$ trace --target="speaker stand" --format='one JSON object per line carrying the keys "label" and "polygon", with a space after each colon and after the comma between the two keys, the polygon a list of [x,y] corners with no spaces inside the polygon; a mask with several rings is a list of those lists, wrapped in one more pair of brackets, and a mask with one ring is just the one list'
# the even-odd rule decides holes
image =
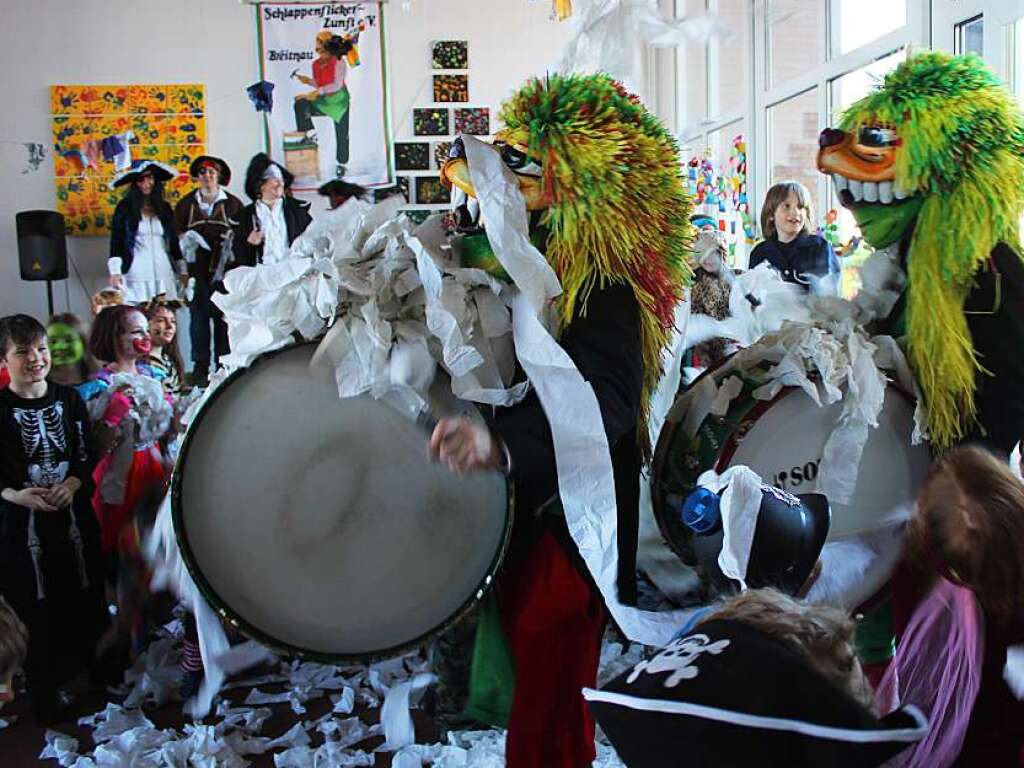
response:
{"label": "speaker stand", "polygon": [[47,279],[46,282],[48,309],[49,313],[47,318],[54,316],[54,302],[52,284],[51,280]]}

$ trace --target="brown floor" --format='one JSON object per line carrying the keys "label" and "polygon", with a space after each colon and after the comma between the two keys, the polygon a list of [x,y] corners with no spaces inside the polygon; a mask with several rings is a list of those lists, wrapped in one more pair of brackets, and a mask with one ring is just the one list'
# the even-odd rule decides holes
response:
{"label": "brown floor", "polygon": [[[7,768],[34,765],[58,766],[55,760],[40,761],[38,757],[44,748],[46,727],[36,724],[29,710],[27,697],[22,696],[0,711],[0,718],[16,713],[18,720],[13,726],[0,730],[0,767]],[[104,697],[98,692],[82,693],[76,700],[67,721],[49,727],[78,739],[80,755],[91,751],[94,747],[91,737],[92,729],[75,724],[77,719],[102,710],[108,700],[119,701],[116,697]],[[286,732],[297,722],[317,719],[331,710],[331,703],[326,694],[320,698],[305,702],[307,711],[301,715],[295,715],[287,703],[264,705],[272,712],[259,735],[275,738]],[[145,714],[157,728],[174,728],[180,732],[186,720],[182,715],[180,702],[171,702],[158,709],[144,709]],[[437,727],[421,711],[412,710],[418,743],[434,743],[438,737]],[[273,753],[284,751],[282,747],[259,756],[246,756],[253,766],[273,768]],[[240,707],[251,689],[240,688],[227,691],[223,697]],[[380,709],[357,709],[354,713],[368,724],[378,723]],[[381,735],[348,748],[370,752],[384,741]],[[391,753],[376,754],[375,766],[391,766]],[[314,729],[309,732],[313,748],[323,742],[323,736]],[[258,686],[263,692],[276,692],[286,689],[283,684]],[[205,722],[212,725],[217,720],[209,717]]]}

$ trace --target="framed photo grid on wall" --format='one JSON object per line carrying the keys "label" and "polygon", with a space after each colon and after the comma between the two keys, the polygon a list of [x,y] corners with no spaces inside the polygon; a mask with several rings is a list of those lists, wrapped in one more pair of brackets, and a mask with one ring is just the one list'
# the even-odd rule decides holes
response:
{"label": "framed photo grid on wall", "polygon": [[401,133],[402,139],[394,144],[395,170],[399,173],[398,184],[409,204],[402,210],[418,223],[431,214],[448,210],[438,206],[450,204],[451,191],[442,185],[437,173],[447,160],[452,142],[461,133],[483,137],[491,134],[490,106],[474,106],[470,100],[469,43],[465,40],[437,40],[429,45],[430,60],[428,74],[419,98],[430,99],[432,106],[421,104],[412,108],[411,135]]}

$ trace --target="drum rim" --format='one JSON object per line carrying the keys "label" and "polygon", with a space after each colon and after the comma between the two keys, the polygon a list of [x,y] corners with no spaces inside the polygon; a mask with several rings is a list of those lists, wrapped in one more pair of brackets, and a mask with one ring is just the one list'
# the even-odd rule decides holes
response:
{"label": "drum rim", "polygon": [[[682,423],[683,419],[672,422],[665,422],[656,441],[651,464],[651,512],[663,540],[669,548],[683,564],[692,567],[684,558],[672,537],[668,535],[663,519],[665,516],[660,496],[657,491],[656,480],[663,471],[662,467],[667,459],[668,447]],[[731,459],[739,446],[732,432],[723,443],[713,468],[716,472],[721,473],[722,463]],[[785,397],[796,391],[802,391],[799,387],[785,386],[772,399],[758,404],[757,418],[760,418]],[[706,376],[712,375],[732,359],[732,355],[703,371],[673,400],[673,406],[683,395],[694,387]],[[891,388],[912,405],[917,399],[898,382],[887,377],[886,389]],[[731,372],[740,375],[736,371]]]}
{"label": "drum rim", "polygon": [[210,392],[199,408],[188,426],[173,467],[171,481],[171,513],[175,538],[182,560],[199,591],[219,616],[243,632],[247,637],[285,656],[334,665],[351,663],[367,664],[395,657],[420,647],[434,637],[445,632],[460,621],[473,610],[493,586],[510,544],[514,517],[514,485],[508,476],[503,476],[506,491],[505,520],[499,546],[480,586],[440,625],[408,641],[376,651],[359,654],[334,654],[303,648],[275,638],[242,617],[216,591],[203,574],[189,546],[181,499],[185,462],[199,425],[211,406],[229,387],[231,383],[277,356],[298,347],[317,345],[320,339],[310,341],[296,341],[281,348],[261,353],[248,365],[234,370]]}

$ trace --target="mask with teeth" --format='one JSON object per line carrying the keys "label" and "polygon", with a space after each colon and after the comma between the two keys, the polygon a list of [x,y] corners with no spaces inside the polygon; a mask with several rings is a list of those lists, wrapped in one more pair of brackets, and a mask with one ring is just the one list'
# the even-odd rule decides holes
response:
{"label": "mask with teeth", "polygon": [[881,249],[902,239],[907,242],[907,311],[908,355],[929,406],[929,429],[933,442],[942,447],[963,438],[975,420],[975,376],[980,369],[962,308],[976,272],[988,262],[993,247],[1001,241],[1020,252],[1018,223],[1024,210],[1024,117],[1011,94],[978,57],[927,52],[912,56],[885,77],[883,84],[844,112],[838,129],[827,129],[821,133],[817,167],[832,178],[843,205],[851,209],[869,245]]}
{"label": "mask with teeth", "polygon": [[[499,118],[504,125],[494,141],[506,165],[516,174],[531,221],[531,239],[552,266],[562,284],[559,312],[563,326],[584,308],[590,291],[597,285],[629,283],[641,308],[645,406],[660,376],[660,354],[669,341],[676,307],[691,276],[691,205],[681,172],[677,146],[670,132],[631,94],[607,75],[553,75],[530,81],[501,108]],[[464,235],[461,249],[462,262],[493,269],[497,264],[485,235],[464,150],[457,140],[440,174],[452,188],[459,229]]]}

